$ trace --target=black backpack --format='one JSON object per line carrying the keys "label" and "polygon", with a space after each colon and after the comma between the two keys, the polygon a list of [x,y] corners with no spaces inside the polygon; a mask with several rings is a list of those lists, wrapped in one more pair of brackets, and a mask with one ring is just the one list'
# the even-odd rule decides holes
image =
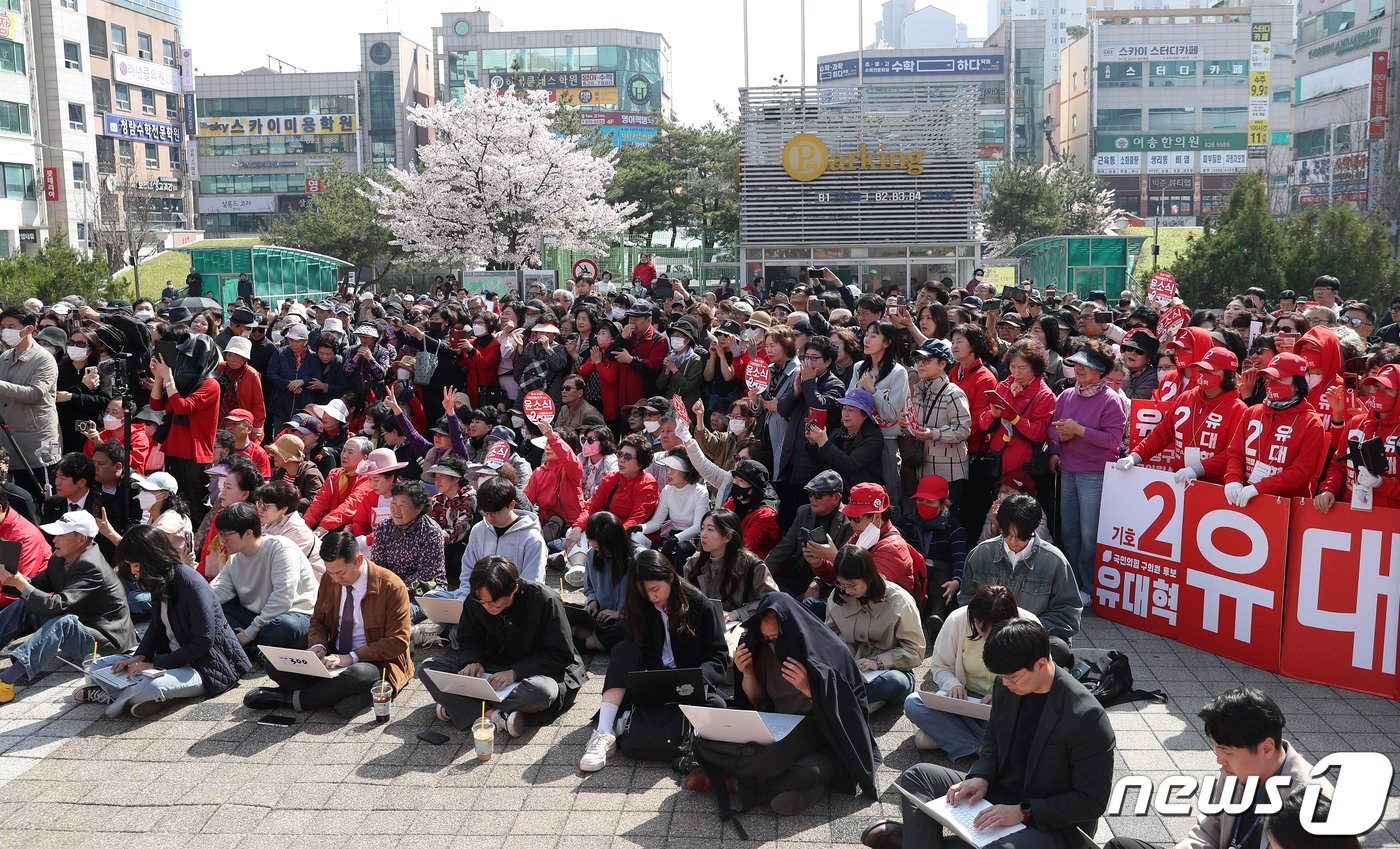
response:
{"label": "black backpack", "polygon": [[1081,649],[1074,652],[1075,663],[1071,672],[1105,708],[1115,705],[1144,699],[1165,704],[1168,700],[1167,694],[1161,690],[1148,691],[1135,689],[1130,661],[1127,655],[1117,650]]}

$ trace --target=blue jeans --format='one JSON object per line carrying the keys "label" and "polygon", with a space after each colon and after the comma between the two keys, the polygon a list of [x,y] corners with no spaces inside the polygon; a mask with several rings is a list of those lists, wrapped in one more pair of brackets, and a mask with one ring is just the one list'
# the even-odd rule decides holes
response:
{"label": "blue jeans", "polygon": [[133,581],[124,580],[123,585],[127,592],[127,597],[130,614],[134,617],[145,617],[150,615],[153,609],[153,603],[151,594],[143,590]]}
{"label": "blue jeans", "polygon": [[0,618],[8,614],[13,618],[21,618],[27,626],[23,630],[32,632],[32,636],[16,647],[11,654],[12,659],[23,665],[27,678],[32,681],[56,654],[64,653],[72,657],[79,658],[92,653],[96,642],[93,636],[75,615],[69,614],[43,619],[32,614],[16,617],[9,612],[16,609],[25,614],[23,602],[14,602],[0,612]]}
{"label": "blue jeans", "polygon": [[1080,591],[1092,596],[1094,584],[1094,565],[1103,481],[1103,472],[1088,474],[1061,472],[1060,512],[1061,534],[1064,553],[1076,577]]}
{"label": "blue jeans", "polygon": [[910,671],[894,669],[883,671],[865,684],[868,703],[881,702],[890,703],[904,698],[912,692],[914,684],[914,676]]}
{"label": "blue jeans", "polygon": [[[904,713],[918,729],[930,735],[953,762],[971,756],[981,748],[987,726],[986,722],[926,707],[916,693],[908,696],[904,703]],[[968,693],[972,697],[980,697],[980,694]]]}
{"label": "blue jeans", "polygon": [[23,634],[32,632],[37,626],[37,618],[28,613],[23,599],[16,599],[0,610],[0,646],[5,645]]}
{"label": "blue jeans", "polygon": [[[251,656],[259,645],[287,648],[306,649],[308,644],[309,614],[289,612],[275,617],[260,628],[256,638],[251,641],[245,648]],[[222,605],[223,612],[231,627],[236,630],[247,628],[258,615],[248,610],[236,601],[229,601]]]}
{"label": "blue jeans", "polygon": [[[147,702],[189,698],[203,694],[204,686],[201,675],[190,666],[166,670],[164,674],[155,678],[142,678],[140,682],[122,690],[113,690],[104,685],[99,685],[117,700],[106,708],[105,714],[110,718],[117,718],[130,706]],[[98,668],[108,667],[120,660],[129,659],[128,655],[110,655],[98,659],[94,666]]]}

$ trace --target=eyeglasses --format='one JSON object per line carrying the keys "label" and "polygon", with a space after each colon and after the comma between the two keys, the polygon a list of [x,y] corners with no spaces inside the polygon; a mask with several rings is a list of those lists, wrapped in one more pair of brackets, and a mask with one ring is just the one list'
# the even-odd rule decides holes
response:
{"label": "eyeglasses", "polygon": [[596,444],[601,443],[599,439],[595,437],[590,436],[582,439],[582,444]]}
{"label": "eyeglasses", "polygon": [[1343,321],[1354,327],[1360,326],[1369,322],[1363,317],[1343,317]]}
{"label": "eyeglasses", "polygon": [[819,354],[805,354],[802,358],[805,362],[821,362],[826,359]]}
{"label": "eyeglasses", "polygon": [[573,386],[565,385],[562,389],[569,391],[583,391],[584,387],[582,386]]}
{"label": "eyeglasses", "polygon": [[626,453],[618,452],[617,457],[621,460],[625,460],[636,461],[638,458],[636,454],[632,453]]}
{"label": "eyeglasses", "polygon": [[824,492],[808,492],[807,497],[811,500],[818,500],[829,497],[840,495],[840,491],[836,492],[832,492],[828,493]]}

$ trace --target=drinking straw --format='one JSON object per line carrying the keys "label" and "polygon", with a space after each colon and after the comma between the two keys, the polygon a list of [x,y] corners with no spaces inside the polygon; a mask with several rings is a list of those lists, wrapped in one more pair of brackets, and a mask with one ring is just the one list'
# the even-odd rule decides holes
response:
{"label": "drinking straw", "polygon": [[98,660],[98,641],[94,640],[94,644],[93,659],[94,663]]}
{"label": "drinking straw", "polygon": [[381,686],[383,686],[386,682],[387,671],[387,667],[383,667],[381,671]]}
{"label": "drinking straw", "polygon": [[483,700],[482,705],[482,711],[481,720],[483,724],[486,719],[486,710],[485,703]]}

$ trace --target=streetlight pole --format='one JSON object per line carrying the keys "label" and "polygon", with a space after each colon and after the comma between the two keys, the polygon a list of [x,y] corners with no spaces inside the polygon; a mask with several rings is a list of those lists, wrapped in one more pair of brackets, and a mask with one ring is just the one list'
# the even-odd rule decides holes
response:
{"label": "streetlight pole", "polygon": [[84,176],[82,194],[82,214],[85,231],[84,248],[90,250],[92,238],[91,232],[92,224],[88,216],[88,193],[92,178],[87,162],[85,151],[81,150],[55,146],[38,142],[31,142],[34,147],[63,152],[72,152],[78,154],[83,165],[83,172]]}

